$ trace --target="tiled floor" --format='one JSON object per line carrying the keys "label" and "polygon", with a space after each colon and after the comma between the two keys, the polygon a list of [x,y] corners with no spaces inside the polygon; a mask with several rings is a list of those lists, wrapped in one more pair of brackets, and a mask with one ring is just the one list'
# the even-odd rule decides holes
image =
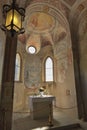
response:
{"label": "tiled floor", "polygon": [[[12,130],[44,130],[48,129],[49,119],[45,120],[46,119],[40,120],[32,120],[30,116],[30,112],[28,111],[23,110],[21,111],[20,111],[13,113],[13,117]],[[63,110],[56,108],[54,108],[53,111],[53,118],[52,122],[53,126],[54,127],[58,126],[57,127],[69,125],[69,124],[80,123],[83,129],[84,128],[86,130],[87,130],[87,123],[82,121],[78,120],[77,115],[77,110],[73,108],[74,109],[61,109]]]}

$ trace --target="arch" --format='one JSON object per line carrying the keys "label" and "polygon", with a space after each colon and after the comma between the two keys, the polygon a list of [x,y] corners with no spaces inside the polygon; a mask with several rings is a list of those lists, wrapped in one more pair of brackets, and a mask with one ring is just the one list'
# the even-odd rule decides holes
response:
{"label": "arch", "polygon": [[[82,60],[81,62],[82,58],[81,51],[81,45],[83,48],[82,39],[86,34],[86,24],[85,20],[87,19],[86,14],[87,14],[87,10],[86,8],[81,12],[80,13],[80,14],[73,18],[72,23],[74,24],[71,24],[71,30],[72,46],[73,56],[74,70],[75,74],[74,72],[75,78],[75,84],[77,96],[77,100],[78,114],[79,119],[84,118],[84,120],[87,120],[87,116],[86,118],[87,112],[86,113],[87,107],[87,105],[86,100],[82,97],[86,97],[86,88],[85,81],[84,82],[83,84],[83,78],[82,78],[83,76],[85,80],[85,76],[84,77],[86,70],[86,68],[84,73],[83,69],[85,68],[81,67]],[[83,29],[84,27],[84,31]],[[84,91],[85,93],[83,93]],[[86,47],[85,48],[86,50]],[[85,54],[85,51],[84,52]]]}
{"label": "arch", "polygon": [[50,56],[46,58],[45,63],[45,68],[44,66],[45,70],[45,80],[46,82],[53,81],[54,77],[53,79],[53,61],[51,57]]}

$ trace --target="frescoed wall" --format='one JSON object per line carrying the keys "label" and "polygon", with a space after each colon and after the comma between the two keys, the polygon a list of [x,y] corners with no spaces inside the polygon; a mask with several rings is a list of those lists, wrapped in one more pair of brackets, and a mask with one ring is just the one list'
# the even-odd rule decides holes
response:
{"label": "frescoed wall", "polygon": [[[40,50],[37,54],[33,55],[32,55],[25,51],[26,52],[21,54],[24,55],[22,60],[24,61],[23,68],[22,78],[23,80],[23,85],[22,89],[24,88],[24,93],[22,90],[23,94],[24,98],[22,99],[22,103],[21,103],[23,108],[26,107],[28,110],[29,105],[28,103],[28,99],[30,95],[38,94],[38,88],[44,85],[46,87],[48,94],[51,94],[55,96],[56,97],[56,101],[55,103],[57,107],[66,108],[76,107],[76,100],[75,83],[74,78],[73,59],[71,43],[69,26],[68,25],[67,20],[57,12],[50,6],[43,5],[45,4],[39,5],[37,4],[33,6],[33,3],[32,5],[29,9],[27,6],[27,9],[26,14],[28,14],[25,19],[25,23],[24,25],[26,29],[25,34],[24,34],[21,36],[19,36],[19,40],[26,51],[26,43],[32,33],[35,34],[39,34],[40,36],[40,42],[41,46]],[[45,59],[47,56],[51,56],[53,58],[54,66],[54,82],[50,82],[48,83],[43,80],[45,80],[44,69],[44,65]],[[47,8],[46,12],[41,13],[43,11],[46,6]],[[14,106],[17,104],[16,99]],[[18,90],[19,91],[21,90],[16,88],[16,91]],[[20,96],[20,100],[21,102],[21,97]],[[15,91],[15,96],[16,94],[16,92]],[[36,13],[35,11],[36,9]]]}
{"label": "frescoed wall", "polygon": [[24,81],[26,87],[32,87],[34,85],[36,87],[38,87],[41,81],[41,62],[39,57],[35,55],[34,56],[30,55],[32,56],[27,55],[25,63],[25,68]]}

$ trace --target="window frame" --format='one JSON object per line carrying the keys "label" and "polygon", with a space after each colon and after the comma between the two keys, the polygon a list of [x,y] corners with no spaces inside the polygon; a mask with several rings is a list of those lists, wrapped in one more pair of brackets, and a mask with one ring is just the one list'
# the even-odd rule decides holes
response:
{"label": "window frame", "polygon": [[[54,62],[52,57],[51,56],[47,56],[44,61],[44,82],[49,83],[53,83],[54,81]],[[46,81],[46,62],[49,57],[52,61],[52,66],[53,68],[52,67],[53,75],[53,81]]]}
{"label": "window frame", "polygon": [[[22,68],[21,70],[22,62],[20,52],[19,54],[17,51],[16,56],[17,59],[17,55],[18,55],[20,59],[20,63],[19,68],[20,68],[19,73],[19,79],[17,81],[15,77],[16,73],[14,75],[14,81],[17,82],[21,82],[21,72]],[[15,60],[15,71],[16,69],[16,59]]]}

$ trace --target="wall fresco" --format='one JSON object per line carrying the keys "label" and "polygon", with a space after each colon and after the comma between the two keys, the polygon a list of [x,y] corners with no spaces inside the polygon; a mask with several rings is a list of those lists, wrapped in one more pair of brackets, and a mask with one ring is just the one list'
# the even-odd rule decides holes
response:
{"label": "wall fresco", "polygon": [[58,75],[57,80],[59,83],[63,83],[66,77],[66,73],[69,66],[70,64],[71,66],[72,60],[72,50],[69,43],[67,43],[67,38],[64,39],[64,40],[55,44],[54,49],[54,54],[57,60],[57,77]]}
{"label": "wall fresco", "polygon": [[39,57],[35,56],[37,55],[31,56],[29,58],[29,54],[27,58],[26,57],[25,67],[24,74],[24,78],[25,86],[28,87],[32,87],[33,86],[38,87],[41,81],[41,65]]}

